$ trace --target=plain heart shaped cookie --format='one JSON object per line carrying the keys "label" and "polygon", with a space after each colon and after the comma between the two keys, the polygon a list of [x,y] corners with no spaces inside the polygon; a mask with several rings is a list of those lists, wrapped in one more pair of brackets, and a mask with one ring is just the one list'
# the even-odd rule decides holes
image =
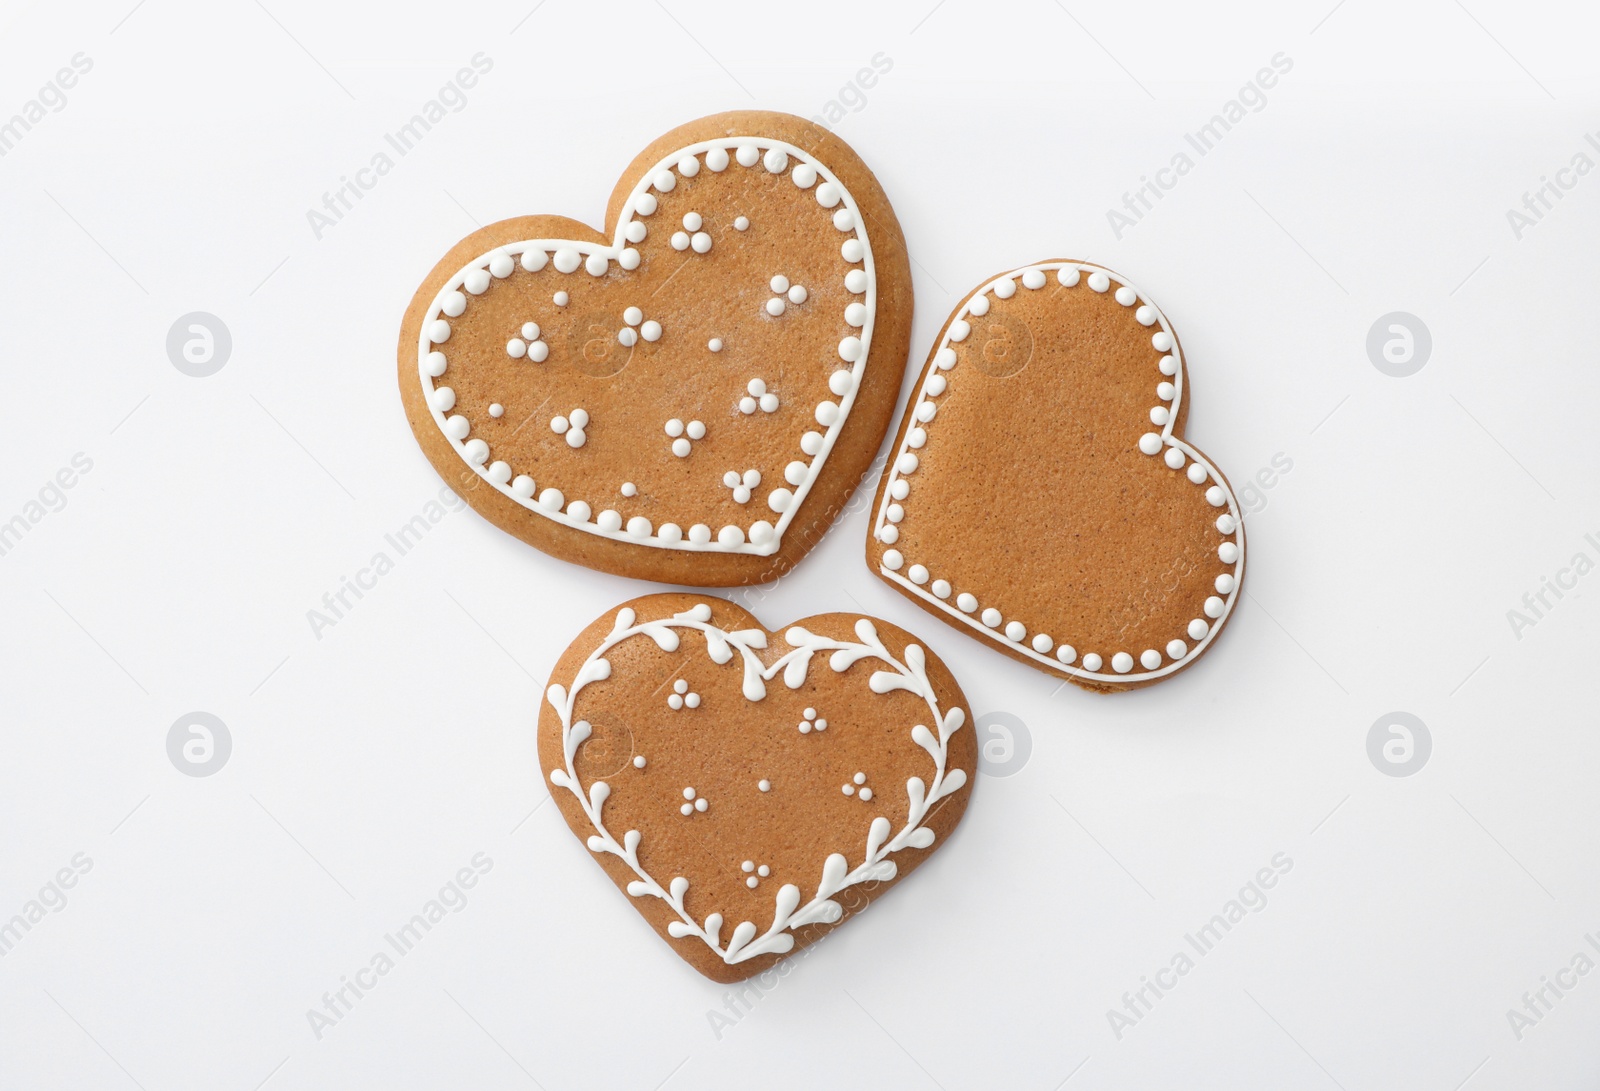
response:
{"label": "plain heart shaped cookie", "polygon": [[640,597],[604,615],[575,639],[554,670],[539,717],[538,755],[553,796],[572,830],[653,928],[700,973],[722,982],[743,980],[817,939],[864,909],[942,845],[968,805],[977,752],[963,694],[945,666],[901,628],[858,615],[826,613],[770,633],[747,611],[715,597],[677,593]]}
{"label": "plain heart shaped cookie", "polygon": [[1213,645],[1235,606],[1244,570],[1244,528],[1238,503],[1222,472],[1185,438],[1187,368],[1177,337],[1162,312],[1122,276],[1087,262],[1049,260],[1008,272],[983,284],[962,301],[946,323],[918,381],[878,490],[867,546],[868,564],[882,579],[931,613],[1022,661],[1094,690],[1118,690],[1154,683],[1189,667]]}
{"label": "plain heart shaped cookie", "polygon": [[469,235],[442,259],[415,294],[402,325],[398,355],[401,394],[414,433],[435,468],[482,516],[547,553],[603,571],[701,587],[766,582],[784,573],[820,539],[860,481],[888,428],[907,358],[913,299],[904,239],[886,196],[859,157],[837,137],[789,114],[745,112],[716,115],[681,127],[654,142],[626,169],[609,202],[604,233],[560,216],[531,216],[502,221]]}

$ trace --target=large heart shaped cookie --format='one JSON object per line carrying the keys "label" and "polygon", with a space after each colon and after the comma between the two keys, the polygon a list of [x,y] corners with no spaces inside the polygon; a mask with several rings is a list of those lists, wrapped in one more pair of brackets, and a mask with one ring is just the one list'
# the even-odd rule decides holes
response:
{"label": "large heart shaped cookie", "polygon": [[718,587],[771,580],[786,571],[820,538],[860,480],[888,427],[907,357],[912,298],[905,244],[889,202],[861,160],[839,138],[789,115],[748,112],[708,117],[668,133],[635,158],[611,197],[603,233],[562,217],[529,215],[476,231],[447,254],[417,291],[403,322],[399,351],[400,388],[412,429],[436,470],[486,518],[549,553],[597,569],[666,582]]}
{"label": "large heart shaped cookie", "polygon": [[569,825],[644,917],[679,954],[707,976],[724,983],[745,979],[832,930],[900,880],[945,841],[966,808],[977,755],[962,693],[942,663],[896,626],[857,615],[819,614],[776,633],[763,629],[751,614],[718,598],[663,593],[630,601],[589,626],[558,661],[541,710],[538,755],[552,793]]}
{"label": "large heart shaped cookie", "polygon": [[1092,690],[1122,689],[1156,682],[1190,666],[1212,646],[1235,606],[1244,569],[1244,530],[1238,502],[1220,470],[1184,438],[1186,366],[1176,335],[1160,310],[1120,275],[1085,262],[1050,260],[997,276],[966,297],[947,321],[918,382],[878,493],[867,549],[868,563],[883,579],[935,615],[1020,659]]}

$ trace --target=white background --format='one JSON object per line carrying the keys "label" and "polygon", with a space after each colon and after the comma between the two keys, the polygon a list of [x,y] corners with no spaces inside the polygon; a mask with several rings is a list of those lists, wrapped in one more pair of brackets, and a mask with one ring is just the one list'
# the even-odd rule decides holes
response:
{"label": "white background", "polygon": [[[1516,638],[1505,615],[1600,533],[1592,435],[1600,177],[1587,177],[1518,241],[1505,215],[1600,128],[1592,11],[1492,0],[1208,5],[1049,3],[584,4],[579,2],[387,5],[384,15],[295,0],[0,7],[0,119],[11,115],[80,50],[94,68],[0,163],[0,268],[9,405],[0,439],[0,521],[12,517],[79,451],[94,467],[0,562],[3,759],[0,763],[0,918],[10,918],[80,851],[93,868],[0,962],[0,1085],[9,1088],[605,1088],[776,1087],[1440,1089],[1589,1088],[1600,1075],[1600,972],[1517,1039],[1505,1014],[1600,932],[1600,751],[1593,708],[1596,574]],[[708,112],[757,106],[819,116],[879,51],[894,65],[835,128],[873,167],[896,206],[916,264],[915,370],[952,303],[983,277],[1046,255],[1088,257],[1127,273],[1174,321],[1190,358],[1190,435],[1241,487],[1280,453],[1293,462],[1250,517],[1249,596],[1201,666],[1152,689],[1105,698],[1065,687],[932,621],[866,571],[859,506],[787,580],[746,598],[770,627],[818,610],[860,609],[914,628],[957,672],[977,716],[1006,711],[1026,723],[1032,755],[1014,777],[980,777],[966,823],[919,875],[804,959],[732,1025],[712,1026],[726,996],[665,949],[567,831],[536,774],[533,727],[544,677],[572,634],[612,605],[651,587],[555,563],[468,513],[452,514],[320,640],[305,617],[440,488],[404,422],[393,373],[400,313],[431,264],[477,223],[538,211],[598,222],[618,171],[661,131]],[[494,863],[469,900],[318,1041],[305,1016],[478,851]],[[480,50],[495,66],[452,114],[319,241],[305,215]],[[1117,240],[1105,215],[1281,50],[1294,69],[1154,210]],[[1120,1040],[1106,1016],[1278,852],[1294,863],[1270,897]],[[1389,311],[1412,312],[1432,330],[1433,356],[1412,378],[1386,377],[1366,357],[1367,329]],[[209,379],[179,374],[164,347],[176,317],[210,311],[232,330],[232,358]],[[194,709],[228,724],[232,759],[211,777],[182,776],[167,756],[167,728]],[[1420,773],[1395,778],[1368,760],[1368,728],[1395,709],[1426,722],[1434,751]]]}

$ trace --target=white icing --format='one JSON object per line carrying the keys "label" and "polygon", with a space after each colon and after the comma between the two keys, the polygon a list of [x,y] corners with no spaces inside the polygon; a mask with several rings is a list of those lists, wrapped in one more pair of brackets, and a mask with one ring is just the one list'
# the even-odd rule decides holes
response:
{"label": "white icing", "polygon": [[[1041,633],[1026,643],[1027,626],[1016,620],[1000,630],[1002,615],[965,590],[950,603],[951,583],[920,564],[910,563],[899,548],[885,551],[879,570],[882,575],[957,622],[1052,670],[1084,680],[1121,683],[1152,680],[1167,676],[1205,650],[1236,603],[1239,577],[1244,569],[1245,551],[1242,539],[1218,543],[1217,561],[1234,569],[1215,577],[1216,595],[1207,598],[1202,609],[1210,623],[1195,618],[1185,630],[1192,646],[1175,636],[1165,645],[1169,653],[1183,643],[1182,654],[1165,657],[1157,649],[1111,651],[1112,674],[1101,673],[1105,660],[1096,652],[1080,655],[1070,641],[1061,643],[1050,655],[1052,638]],[[1193,484],[1207,486],[1203,499],[1213,507],[1225,509],[1214,524],[1219,535],[1231,539],[1243,526],[1238,501],[1213,465],[1198,450],[1173,434],[1184,392],[1182,362],[1167,318],[1154,304],[1145,301],[1133,315],[1141,325],[1156,328],[1150,339],[1157,369],[1166,379],[1157,384],[1157,395],[1171,405],[1157,406],[1150,416],[1160,430],[1144,433],[1136,444],[1144,455],[1161,455],[1172,470],[1184,469]],[[960,355],[956,347],[971,334],[968,317],[987,314],[990,295],[1003,299],[1014,295],[1019,277],[1026,288],[1044,282],[1028,274],[1055,272],[1058,283],[1071,289],[1084,280],[1090,289],[1103,294],[1118,284],[1117,302],[1128,307],[1145,297],[1112,271],[1084,263],[1049,262],[1009,272],[984,284],[957,309],[933,355],[933,362],[907,410],[923,426],[937,418],[937,399],[946,393]],[[889,482],[874,518],[872,536],[888,545],[897,543],[910,492],[908,480],[921,464],[916,452],[929,442],[930,431],[920,425],[908,429],[888,467]]]}
{"label": "white icing", "polygon": [[[778,551],[783,535],[816,480],[845,423],[869,359],[876,303],[875,264],[863,217],[853,197],[825,165],[800,148],[766,137],[723,137],[680,149],[643,173],[619,211],[615,236],[610,244],[554,239],[527,240],[504,245],[472,261],[443,285],[422,321],[418,359],[419,379],[431,407],[434,382],[448,371],[448,354],[435,349],[449,339],[449,310],[485,291],[494,276],[510,276],[518,265],[532,274],[551,264],[565,275],[583,268],[596,277],[608,272],[611,260],[627,271],[639,267],[641,257],[632,244],[644,243],[652,234],[639,218],[653,215],[660,205],[655,193],[668,193],[677,187],[676,173],[692,178],[703,165],[713,173],[728,169],[730,149],[741,166],[761,165],[771,173],[800,172],[794,180],[799,190],[811,190],[821,207],[838,210],[832,219],[836,229],[849,234],[840,247],[841,258],[855,266],[846,274],[846,287],[860,298],[852,315],[866,319],[840,346],[840,358],[850,365],[851,387],[834,405],[820,431],[806,431],[800,445],[812,458],[808,477],[793,489],[775,521],[758,520],[748,528],[724,527],[715,534],[684,534],[676,524],[665,523],[656,534],[641,539],[625,527],[614,530],[571,518],[561,505],[548,505],[513,486],[524,474],[504,482],[492,480],[484,460],[469,457],[470,420],[465,434],[448,422],[447,410],[433,409],[436,425],[469,467],[512,500],[544,517],[586,532],[659,548],[772,555]],[[713,246],[703,213],[685,215],[681,248],[704,254]],[[549,359],[548,343],[524,337],[526,358],[537,363]],[[810,296],[803,286],[787,285],[779,301],[785,306],[803,304]],[[673,453],[687,458],[696,435],[692,426],[687,436],[674,436]],[[661,337],[659,322],[641,324],[638,336],[648,342]],[[758,409],[776,411],[776,395],[756,397]],[[553,303],[562,308],[571,302],[568,291],[554,292]],[[732,224],[740,232],[751,226],[742,214]]]}
{"label": "white icing", "polygon": [[[766,634],[759,629],[728,632],[710,624],[712,608],[701,604],[669,618],[639,622],[632,607],[619,610],[611,634],[585,659],[567,686],[554,682],[545,695],[560,719],[564,764],[550,773],[551,785],[571,792],[595,832],[586,841],[590,851],[618,856],[637,877],[626,886],[630,896],[660,898],[678,915],[667,930],[675,939],[699,938],[729,965],[767,954],[785,954],[794,948],[793,931],[808,925],[838,923],[845,913],[833,896],[858,883],[888,881],[899,872],[892,855],[906,848],[928,849],[936,837],[923,823],[941,801],[967,785],[968,771],[949,766],[949,739],[965,725],[966,713],[960,706],[944,712],[926,670],[926,655],[920,646],[908,643],[898,659],[887,650],[869,619],[856,620],[856,642],[835,640],[792,626],[783,636],[793,649],[766,666],[756,653],[767,646]],[[630,829],[619,841],[604,824],[604,806],[613,791],[605,779],[584,785],[575,771],[575,754],[593,732],[587,721],[574,719],[577,699],[587,684],[611,677],[612,666],[604,654],[623,641],[644,635],[669,652],[681,645],[678,629],[704,633],[713,664],[725,665],[737,658],[743,674],[742,693],[752,703],[766,698],[766,683],[779,676],[791,690],[801,687],[813,662],[820,660],[838,673],[867,658],[883,665],[868,676],[868,687],[875,695],[904,691],[922,699],[935,730],[919,723],[909,736],[930,758],[933,776],[908,778],[906,820],[897,832],[888,817],[874,815],[866,830],[860,864],[852,868],[845,853],[833,852],[825,859],[814,897],[802,904],[801,888],[786,882],[777,893],[771,925],[763,932],[753,921],[740,922],[724,943],[721,936],[724,914],[712,912],[700,923],[684,907],[689,881],[677,876],[664,886],[639,862],[640,832]],[[680,814],[686,818],[708,811],[708,801],[691,786],[684,789]],[[866,784],[866,773],[857,773],[850,788]],[[872,797],[864,786],[857,797],[868,802]],[[770,791],[770,782],[762,779],[757,790]],[[826,721],[815,720],[818,732]]]}

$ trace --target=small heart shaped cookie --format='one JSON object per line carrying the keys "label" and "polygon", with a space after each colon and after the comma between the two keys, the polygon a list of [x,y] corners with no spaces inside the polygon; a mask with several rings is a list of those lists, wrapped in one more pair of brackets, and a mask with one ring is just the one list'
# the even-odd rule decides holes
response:
{"label": "small heart shaped cookie", "polygon": [[907,357],[912,298],[906,246],[891,207],[870,171],[843,141],[801,119],[778,113],[721,114],[685,125],[653,143],[625,171],[610,200],[604,233],[561,217],[528,215],[478,230],[451,250],[420,286],[403,321],[398,355],[401,394],[415,435],[434,467],[481,515],[545,552],[607,572],[705,587],[763,582],[785,573],[821,537],[861,479],[888,428]]}
{"label": "small heart shaped cookie", "polygon": [[1184,438],[1186,366],[1176,335],[1160,310],[1121,276],[1091,263],[1050,259],[991,279],[962,301],[945,325],[918,382],[879,488],[867,548],[868,565],[892,586],[935,615],[1012,656],[1092,690],[1118,690],[1153,683],[1189,667],[1212,646],[1235,606],[1244,569],[1244,529],[1238,502],[1221,471]]}
{"label": "small heart shaped cookie", "polygon": [[977,752],[962,693],[944,665],[900,628],[855,614],[821,614],[772,633],[735,604],[704,595],[658,594],[628,602],[590,625],[559,660],[542,704],[537,744],[542,768],[567,823],[630,901],[675,951],[706,976],[724,982],[743,980],[817,939],[866,907],[942,845],[968,805]]}

